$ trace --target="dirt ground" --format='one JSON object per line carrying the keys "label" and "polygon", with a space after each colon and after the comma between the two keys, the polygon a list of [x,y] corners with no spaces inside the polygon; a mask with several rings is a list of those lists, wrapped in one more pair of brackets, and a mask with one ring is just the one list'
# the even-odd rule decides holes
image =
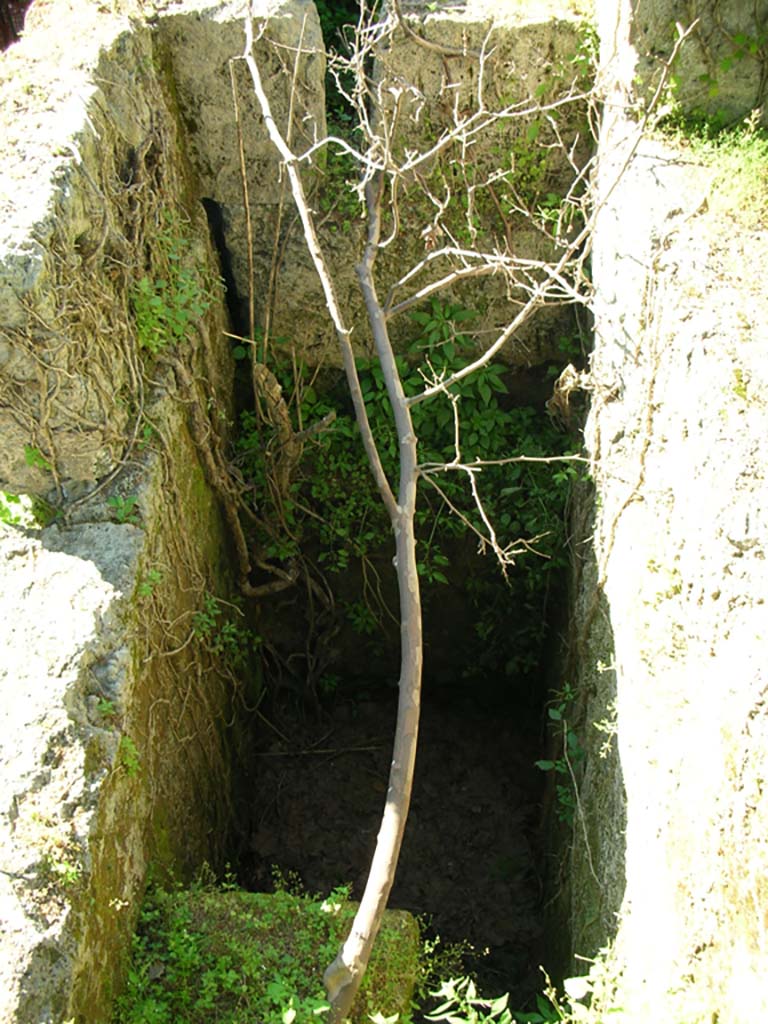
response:
{"label": "dirt ground", "polygon": [[[477,972],[483,991],[493,994],[510,990],[513,1005],[521,1006],[540,985],[538,966],[540,886],[535,842],[542,778],[533,763],[538,755],[536,734],[493,708],[437,701],[425,695],[413,798],[401,859],[390,905],[426,916],[443,942],[469,941],[481,955],[468,964]],[[353,883],[353,898],[360,898],[374,846],[386,790],[396,709],[396,695],[341,704],[326,721],[304,724],[291,738],[290,746],[265,729],[251,793],[258,812],[247,830],[247,848],[240,864],[240,882],[254,889],[269,889],[272,864],[298,873],[309,891],[326,892],[342,882]]]}

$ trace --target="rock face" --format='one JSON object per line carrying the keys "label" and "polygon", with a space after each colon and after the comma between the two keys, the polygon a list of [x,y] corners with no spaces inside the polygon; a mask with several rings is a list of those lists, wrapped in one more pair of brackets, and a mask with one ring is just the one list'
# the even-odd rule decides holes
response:
{"label": "rock face", "polygon": [[[689,43],[682,48],[674,67],[673,96],[685,109],[719,117],[727,123],[737,120],[751,111],[763,108],[766,100],[766,24],[768,20],[768,4],[763,0],[747,5],[737,0],[720,0],[716,3],[700,0],[687,3],[684,8],[673,0],[641,0],[633,6],[633,17],[626,22],[632,47],[637,57],[637,71],[643,84],[642,91],[649,96],[657,82],[664,56],[669,54],[679,26],[685,29],[692,27]],[[613,32],[617,5],[599,3],[595,6],[606,11],[605,27]],[[764,124],[768,115],[763,111],[761,116]]]}
{"label": "rock face", "polygon": [[[237,59],[246,47],[241,3],[214,4],[195,0],[178,8],[169,7],[157,25],[158,48],[174,84],[190,159],[195,170],[199,198],[213,203],[221,216],[223,237],[243,315],[251,288],[256,288],[257,323],[263,324],[266,287],[276,253],[286,243],[285,226],[296,221],[292,201],[275,151],[266,134],[245,62]],[[294,0],[280,5],[261,3],[254,6],[256,43],[254,52],[262,68],[273,113],[280,129],[287,132],[299,152],[326,135],[325,104],[325,54],[317,11],[311,0]],[[290,253],[280,256],[282,272],[292,278],[286,285],[285,300],[292,307],[298,294],[303,294],[314,273],[300,247],[294,243]],[[306,181],[309,188],[314,171],[308,165]],[[249,232],[254,273],[252,281],[249,254]],[[316,319],[323,320],[321,305]],[[303,331],[291,336],[301,340]]]}
{"label": "rock face", "polygon": [[[0,482],[4,488],[59,498],[78,494],[81,483],[106,476],[120,458],[128,431],[128,408],[115,408],[114,397],[128,386],[130,365],[126,357],[127,331],[120,316],[122,301],[114,280],[102,273],[105,262],[129,259],[127,228],[119,202],[112,202],[115,182],[130,171],[130,154],[150,135],[150,97],[128,118],[129,64],[141,67],[149,61],[148,35],[133,35],[128,22],[91,16],[83,27],[83,48],[69,59],[62,57],[60,81],[55,82],[56,66],[26,55],[26,43],[17,44],[5,55],[2,71],[8,113],[15,115],[3,140],[3,170],[0,307],[1,427]],[[41,28],[41,37],[56,48],[54,31]],[[23,190],[30,198],[22,204],[18,200]],[[90,93],[92,103],[87,108],[83,97]],[[92,130],[83,131],[91,116]],[[121,51],[126,63],[114,59]]]}
{"label": "rock face", "polygon": [[106,1022],[120,979],[150,861],[185,875],[218,855],[226,836],[228,812],[218,793],[227,790],[232,761],[233,673],[213,648],[226,612],[216,598],[231,591],[222,514],[202,467],[202,448],[193,437],[193,412],[203,414],[211,432],[225,431],[230,412],[232,367],[223,334],[223,305],[203,211],[194,204],[172,96],[156,71],[149,29],[91,7],[70,12],[63,5],[30,13],[28,38],[4,55],[1,73],[8,130],[3,132],[2,240],[0,244],[0,488],[49,500],[67,511],[58,523],[36,531],[3,526],[0,542],[3,646],[0,828],[2,945],[0,1020],[10,1022]]}
{"label": "rock face", "polygon": [[[765,354],[768,310],[764,290],[752,268],[763,265],[768,249],[768,224],[762,199],[766,173],[737,158],[728,168],[664,140],[638,140],[635,123],[623,113],[622,97],[632,98],[632,78],[617,80],[601,138],[599,193],[604,199],[594,245],[595,347],[591,362],[592,407],[586,428],[597,499],[593,521],[594,557],[578,578],[575,636],[587,758],[570,858],[574,951],[589,956],[616,933],[618,996],[628,1020],[648,1020],[662,1012],[670,1020],[737,1022],[765,1016],[768,1006],[765,976],[766,808],[761,794],[768,756],[768,716],[764,659],[768,485],[761,451],[768,423]],[[632,69],[636,55],[608,47],[606,67]],[[628,39],[634,39],[654,12],[638,10]],[[607,729],[611,753],[599,760]],[[751,99],[744,95],[739,113],[747,113]],[[615,39],[605,25],[603,40]]]}
{"label": "rock face", "polygon": [[[60,1020],[66,1018],[69,967],[77,952],[76,927],[81,891],[94,855],[89,851],[90,831],[108,764],[114,773],[113,790],[121,775],[119,754],[120,732],[113,726],[121,698],[121,683],[131,666],[124,626],[142,542],[142,533],[136,526],[101,523],[70,530],[51,527],[38,537],[0,526],[0,602],[2,606],[2,744],[0,774],[4,802],[0,835],[0,916],[3,922],[3,954],[0,981],[0,1020]],[[124,854],[135,857],[139,851],[128,829],[124,834]]]}
{"label": "rock face", "polygon": [[[237,292],[242,331],[246,331],[250,260],[254,268],[256,326],[295,349],[311,365],[341,364],[321,285],[308,255],[285,176],[266,137],[244,62],[231,59],[243,53],[244,32],[238,4],[212,5],[197,1],[162,16],[157,29],[164,62],[172,75],[201,195],[221,216],[222,235]],[[563,89],[562,75],[580,46],[580,16],[566,2],[524,12],[475,1],[443,8],[421,2],[406,5],[419,28],[450,46],[465,47],[474,54],[463,61],[421,48],[398,30],[379,51],[372,74],[383,92],[405,88],[416,101],[404,105],[402,139],[432,144],[449,122],[456,102],[470,110],[475,99],[477,57],[484,43],[493,52],[486,63],[486,89],[493,105],[521,100],[547,81]],[[325,124],[325,62],[318,18],[313,3],[297,1],[271,10],[263,36],[257,35],[256,49],[277,122],[300,155],[319,139],[348,131],[333,113]],[[320,223],[320,242],[334,271],[341,304],[354,324],[353,341],[361,355],[373,349],[354,270],[362,254],[366,233],[357,204],[338,205],[341,186],[357,172],[331,146],[303,164],[305,186],[315,208],[326,212]],[[398,239],[380,260],[382,293],[425,254],[424,233],[435,210],[417,188],[402,203],[403,228]],[[520,366],[539,365],[557,353],[557,337],[573,329],[569,315],[545,310],[503,357]],[[459,299],[485,314],[477,326],[478,337],[490,336],[509,321],[513,306],[503,284],[493,280],[459,289]],[[478,182],[486,162],[509,163],[513,137],[524,151],[528,121],[475,140],[473,162]],[[517,251],[544,258],[539,232],[514,224]],[[489,233],[481,244],[491,249],[504,244],[495,208],[482,214]],[[405,346],[413,333],[409,321],[391,324],[395,341]],[[558,176],[572,176],[571,166],[548,167],[548,189],[558,191]],[[564,133],[571,140],[583,111],[577,104]],[[245,182],[240,164],[240,137],[245,161]],[[583,131],[580,158],[590,147]],[[250,225],[245,213],[244,184],[247,189]],[[248,252],[249,226],[254,250]]]}

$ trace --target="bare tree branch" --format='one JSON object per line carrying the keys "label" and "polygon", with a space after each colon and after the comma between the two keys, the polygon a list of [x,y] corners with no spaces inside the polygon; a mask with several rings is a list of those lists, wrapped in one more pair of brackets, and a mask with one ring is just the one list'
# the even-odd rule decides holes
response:
{"label": "bare tree branch", "polygon": [[326,302],[340,345],[344,367],[361,435],[377,486],[390,516],[394,515],[396,504],[389,482],[384,471],[374,437],[371,430],[361,390],[350,339],[351,329],[346,326],[336,294],[332,278],[328,272],[306,198],[298,167],[298,160],[289,148],[275,122],[254,55],[253,15],[250,10],[245,19],[246,44],[242,57],[248,68],[269,136],[284,162],[303,227],[308,249],[322,286]]}

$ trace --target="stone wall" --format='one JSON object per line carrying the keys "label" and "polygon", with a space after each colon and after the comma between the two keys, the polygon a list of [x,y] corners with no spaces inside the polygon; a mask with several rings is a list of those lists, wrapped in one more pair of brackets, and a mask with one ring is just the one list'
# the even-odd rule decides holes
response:
{"label": "stone wall", "polygon": [[[0,1020],[31,1024],[106,1021],[119,986],[150,862],[182,878],[222,854],[229,823],[227,796],[235,756],[233,732],[226,728],[237,696],[235,675],[194,623],[208,601],[231,596],[228,541],[219,504],[209,485],[188,411],[203,409],[211,431],[224,433],[231,416],[232,371],[215,259],[179,136],[177,110],[148,28],[93,7],[61,7],[30,13],[28,37],[3,56],[3,217],[0,250],[0,487],[38,497],[41,520],[57,518],[42,530],[3,525],[0,541],[3,640],[0,841],[0,914],[3,920]],[[197,318],[177,350],[147,350],[137,325],[135,295],[144,277],[154,289],[171,235],[189,277],[209,293],[210,309]]]}
{"label": "stone wall", "polygon": [[[768,59],[768,4],[763,0],[748,4],[735,0],[638,0],[630,5],[596,1],[595,5],[604,52],[604,68],[613,74],[615,58],[629,59],[635,68],[637,92],[646,101],[653,95],[680,31],[690,29],[690,35],[674,63],[670,96],[688,112],[718,117],[725,123],[731,123],[759,108],[763,125],[768,117],[765,111]],[[625,71],[620,72],[628,84],[633,79]]]}
{"label": "stone wall", "polygon": [[[249,282],[248,224],[245,212],[244,185],[248,192],[256,326],[295,349],[310,365],[340,365],[338,346],[321,287],[305,243],[287,182],[264,131],[244,62],[231,59],[242,54],[245,40],[240,9],[236,3],[213,6],[205,0],[196,0],[180,9],[169,7],[158,22],[158,40],[178,98],[200,194],[221,212],[224,243],[231,263],[245,329]],[[570,84],[584,16],[571,3],[551,3],[522,10],[513,5],[492,9],[480,0],[443,7],[422,3],[407,4],[406,11],[418,30],[448,46],[468,49],[467,59],[448,58],[414,43],[399,28],[379,49],[372,75],[383,94],[400,89],[409,97],[398,125],[402,144],[431,146],[450,122],[456,101],[463,113],[476,105],[478,54],[486,45],[485,86],[487,101],[494,108],[520,101],[550,83],[555,93]],[[306,0],[274,6],[255,47],[277,122],[299,154],[324,135],[349,131],[325,113],[325,59],[315,6]],[[302,164],[305,186],[318,216],[320,241],[334,275],[339,301],[354,324],[353,343],[360,354],[371,354],[372,345],[354,269],[362,254],[366,228],[354,203],[338,203],[345,181],[356,176],[354,167],[340,163],[332,147]],[[400,235],[378,260],[381,295],[411,266],[425,258],[424,234],[436,209],[413,181],[402,188]],[[540,312],[502,356],[514,365],[536,366],[558,355],[557,337],[572,330],[571,316],[553,307]],[[472,139],[471,177],[454,188],[454,206],[459,208],[462,192],[488,172],[509,163],[512,150],[530,148],[523,140],[531,118]],[[471,282],[457,289],[454,298],[484,314],[475,326],[478,338],[492,337],[511,318],[514,305],[502,280],[485,279],[480,287]],[[575,103],[559,125],[569,147],[579,130],[582,137],[572,156],[586,160],[592,143],[583,127],[584,107]],[[511,217],[515,250],[532,257],[550,258],[539,231]],[[504,228],[486,192],[480,245],[492,250],[505,245]],[[574,171],[562,155],[552,158],[545,190],[565,191]],[[406,347],[413,332],[409,319],[389,323],[396,344]],[[439,275],[435,269],[420,275],[422,285]],[[239,138],[243,140],[245,183],[239,156]],[[286,91],[289,81],[296,82],[293,97]]]}
{"label": "stone wall", "polygon": [[[603,203],[594,244],[595,346],[591,362],[591,408],[586,432],[595,484],[594,566],[582,579],[576,624],[583,678],[594,680],[584,695],[583,720],[587,747],[595,747],[594,723],[613,719],[615,753],[601,765],[597,785],[586,772],[572,841],[571,874],[574,952],[590,956],[616,928],[606,919],[604,936],[592,927],[597,898],[602,917],[617,915],[616,965],[624,967],[617,998],[629,1020],[741,1021],[765,1015],[768,1003],[765,979],[766,823],[762,786],[768,756],[765,671],[766,509],[768,494],[761,449],[768,421],[765,392],[766,299],[755,268],[763,265],[768,237],[760,186],[745,183],[746,161],[725,175],[691,147],[639,137],[631,112],[635,52],[626,46],[653,12],[636,10],[632,24],[625,6],[623,44],[611,51],[615,36],[604,30],[605,67],[627,71],[612,83],[603,132],[598,187]],[[626,814],[625,838],[615,825]],[[606,815],[606,799],[615,807],[616,817]],[[612,884],[626,874],[626,891]]]}

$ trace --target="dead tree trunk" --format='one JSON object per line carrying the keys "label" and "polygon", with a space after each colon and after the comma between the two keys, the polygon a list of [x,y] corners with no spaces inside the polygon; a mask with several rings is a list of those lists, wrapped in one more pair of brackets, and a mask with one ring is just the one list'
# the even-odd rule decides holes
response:
{"label": "dead tree trunk", "polygon": [[345,322],[321,251],[297,166],[298,162],[275,123],[252,50],[252,24],[247,17],[245,58],[269,134],[284,161],[310,253],[321,281],[342,352],[345,371],[365,449],[395,536],[395,560],[400,598],[401,638],[401,661],[398,720],[386,803],[368,882],[348,938],[323,977],[331,1004],[331,1021],[339,1023],[347,1017],[365,971],[393,883],[409,808],[418,736],[422,664],[422,621],[414,526],[418,475],[417,441],[388,333],[386,319],[375,289],[373,270],[379,246],[382,179],[380,173],[367,182],[368,240],[362,260],[357,269],[379,362],[383,371],[398,436],[399,450],[399,482],[396,500],[384,471],[367,415]]}
{"label": "dead tree trunk", "polygon": [[376,291],[373,274],[380,234],[381,177],[367,183],[365,192],[368,221],[368,239],[363,259],[356,269],[396,425],[399,450],[399,481],[396,505],[389,510],[396,543],[395,562],[399,594],[401,633],[401,653],[398,716],[386,803],[375,851],[365,890],[348,938],[336,958],[323,975],[331,1006],[331,1022],[340,1024],[348,1015],[369,960],[393,884],[410,804],[418,737],[423,653],[421,601],[416,558],[415,515],[418,476],[417,441],[388,333],[386,319]]}

